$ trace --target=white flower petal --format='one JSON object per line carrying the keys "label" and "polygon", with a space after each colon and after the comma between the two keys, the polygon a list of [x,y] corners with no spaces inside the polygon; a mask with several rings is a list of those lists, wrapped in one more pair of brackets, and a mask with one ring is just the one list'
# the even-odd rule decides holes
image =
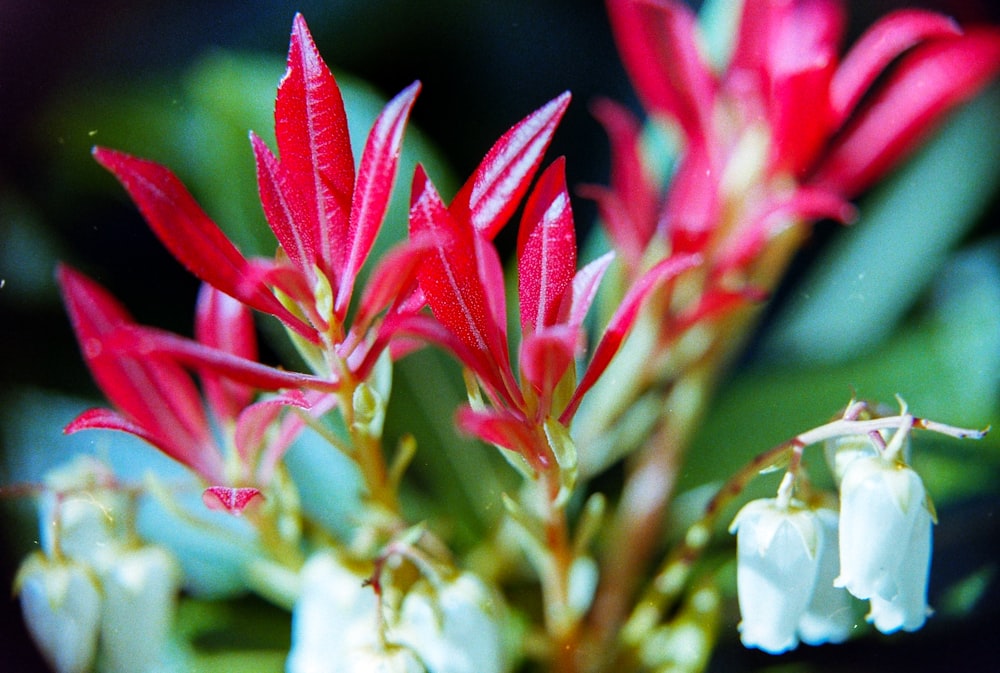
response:
{"label": "white flower petal", "polygon": [[799,623],[798,632],[802,641],[810,645],[845,642],[856,623],[852,597],[845,589],[833,586],[839,570],[838,513],[829,509],[818,509],[815,514],[822,527],[823,533],[819,553],[817,579],[810,602]]}
{"label": "white flower petal", "polygon": [[932,540],[932,529],[931,514],[921,506],[918,519],[905,546],[906,552],[903,562],[897,570],[896,581],[898,592],[890,600],[877,595],[872,596],[870,612],[868,618],[878,630],[884,633],[892,633],[899,630],[914,631],[922,627],[931,611],[927,604],[927,588],[929,576]]}

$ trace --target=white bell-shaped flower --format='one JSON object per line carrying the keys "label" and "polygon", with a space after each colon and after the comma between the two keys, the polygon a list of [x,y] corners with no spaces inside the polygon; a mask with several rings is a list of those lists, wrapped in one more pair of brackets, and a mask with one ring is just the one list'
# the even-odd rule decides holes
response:
{"label": "white bell-shaped flower", "polygon": [[819,554],[823,536],[822,526],[815,512],[794,501],[782,502],[777,499],[759,499],[746,504],[735,517],[729,531],[737,533],[737,573],[738,597],[742,618],[739,628],[743,644],[775,654],[797,647],[800,623],[812,599],[820,567]]}
{"label": "white bell-shaped flower", "polygon": [[101,583],[104,594],[102,610],[100,648],[102,660],[102,670],[106,673],[150,673],[162,665],[165,648],[173,620],[180,583],[180,574],[173,556],[160,547],[148,546],[120,553],[101,576]]}
{"label": "white bell-shaped flower", "polygon": [[850,594],[845,589],[834,586],[834,581],[839,571],[839,519],[837,511],[826,508],[819,508],[814,511],[822,530],[822,535],[818,548],[818,564],[817,577],[812,596],[808,605],[799,622],[798,633],[802,641],[810,645],[845,642],[856,624],[854,602]]}
{"label": "white bell-shaped flower", "polygon": [[902,628],[911,632],[922,626],[929,611],[926,600],[930,564],[932,515],[922,481],[911,468],[892,459],[876,456],[856,459],[845,473],[841,486],[840,571],[836,584],[845,587],[855,597],[872,600],[870,619],[880,631],[888,633]]}
{"label": "white bell-shaped flower", "polygon": [[93,577],[83,566],[71,561],[51,561],[39,552],[28,557],[20,568],[14,587],[19,594],[25,622],[32,637],[41,652],[56,673],[82,673],[92,668],[97,645],[101,607],[101,596]]}
{"label": "white bell-shaped flower", "polygon": [[502,637],[500,605],[483,582],[472,573],[462,573],[453,579],[443,580],[435,587],[426,579],[420,580],[408,591],[401,608],[398,626],[390,633],[394,641],[408,646],[421,658],[430,673],[501,673],[506,667],[506,654]]}
{"label": "white bell-shaped flower", "polygon": [[[378,604],[374,590],[364,585],[364,576],[347,567],[334,553],[321,552],[314,555],[307,561],[301,572],[301,594],[293,610],[292,645],[286,665],[286,673],[352,673],[377,669],[369,668],[374,656],[382,650],[379,634]],[[394,661],[403,661],[397,656]]]}

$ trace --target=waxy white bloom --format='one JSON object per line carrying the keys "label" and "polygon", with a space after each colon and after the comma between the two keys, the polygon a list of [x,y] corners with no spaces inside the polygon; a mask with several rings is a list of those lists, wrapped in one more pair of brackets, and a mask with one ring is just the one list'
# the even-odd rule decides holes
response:
{"label": "waxy white bloom", "polygon": [[91,573],[80,564],[70,561],[51,561],[39,552],[28,557],[20,568],[15,584],[15,591],[19,593],[25,624],[39,649],[56,673],[82,673],[91,669],[97,648],[101,609],[99,589]]}
{"label": "waxy white bloom", "polygon": [[890,458],[875,456],[858,458],[847,468],[841,486],[840,575],[835,582],[860,599],[871,599],[871,611],[868,617],[881,632],[890,633],[900,629],[914,631],[923,625],[929,612],[926,599],[930,563],[932,515],[921,479],[911,468]]}
{"label": "waxy white bloom", "polygon": [[382,585],[384,600],[381,606],[373,588],[366,585],[364,576],[332,552],[321,552],[309,559],[303,568],[301,592],[293,614],[292,647],[286,668],[287,673],[357,673],[375,671],[415,673],[499,673],[506,669],[507,654],[504,648],[498,603],[486,585],[472,574],[462,573],[450,578],[421,578],[408,587],[402,601],[393,586]]}
{"label": "waxy white bloom", "polygon": [[499,614],[499,604],[481,580],[471,573],[462,573],[453,579],[440,581],[436,587],[426,580],[421,580],[409,590],[403,602],[398,627],[392,631],[393,640],[407,645],[421,658],[430,673],[500,673],[507,668]]}
{"label": "waxy white bloom", "polygon": [[840,642],[846,638],[851,613],[845,609],[846,593],[831,586],[837,563],[830,561],[830,555],[835,553],[835,514],[828,510],[813,510],[794,500],[760,499],[749,503],[739,511],[729,530],[737,533],[737,570],[738,596],[742,618],[740,629],[742,644],[776,654],[795,648],[800,638],[809,643]]}
{"label": "waxy white bloom", "polygon": [[176,562],[170,554],[160,547],[148,546],[120,553],[100,578],[103,592],[100,645],[103,665],[102,670],[106,673],[144,673],[156,670],[160,666],[175,612],[177,595],[181,578]]}
{"label": "waxy white bloom", "polygon": [[[292,646],[286,665],[286,673],[342,673],[376,670],[369,666],[380,650],[378,604],[374,590],[364,584],[365,576],[348,568],[334,553],[317,553],[307,561],[301,572],[301,593],[293,611],[292,634]],[[387,670],[410,670],[406,667]]]}

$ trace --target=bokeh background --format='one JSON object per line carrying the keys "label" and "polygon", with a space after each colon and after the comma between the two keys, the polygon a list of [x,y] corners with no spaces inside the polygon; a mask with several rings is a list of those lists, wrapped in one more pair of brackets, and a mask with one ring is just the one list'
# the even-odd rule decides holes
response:
{"label": "bokeh background", "polygon": [[[188,333],[197,283],[157,244],[118,185],[88,155],[92,144],[107,144],[169,164],[214,216],[238,235],[244,250],[271,253],[255,196],[247,130],[269,137],[274,90],[280,76],[293,14],[303,12],[326,60],[363,103],[372,92],[389,97],[417,78],[424,85],[411,119],[422,143],[434,149],[432,176],[447,185],[469,174],[495,139],[518,119],[568,88],[575,96],[548,156],[567,155],[570,184],[607,181],[607,141],[586,107],[598,95],[637,105],[615,52],[601,2],[593,0],[305,0],[301,2],[213,0],[95,0],[91,2],[0,0],[0,442],[0,483],[6,483],[0,526],[0,586],[10,586],[17,564],[35,540],[17,518],[31,509],[18,486],[59,450],[59,429],[71,416],[59,416],[53,399],[97,397],[77,351],[52,280],[57,259],[76,265],[110,288],[141,321]],[[852,232],[821,224],[722,392],[684,478],[689,488],[724,476],[718,472],[833,414],[854,389],[886,400],[903,392],[917,413],[972,425],[1000,424],[1000,238],[997,201],[1000,94],[996,87],[947,127],[947,136],[862,204],[863,219]],[[973,447],[929,440],[921,459],[940,512],[931,600],[941,612],[920,635],[868,638],[837,648],[808,648],[779,660],[743,650],[735,642],[735,619],[728,621],[712,670],[947,670],[987,671],[1000,604],[998,581],[1000,448],[994,438]],[[16,600],[1,598],[0,671],[43,671],[20,622]],[[968,22],[1000,22],[1000,12],[991,0],[944,0],[923,4]],[[901,2],[850,2],[851,36]],[[576,199],[577,222],[586,230],[595,218],[592,205]],[[409,177],[404,171],[397,184],[404,198]]]}

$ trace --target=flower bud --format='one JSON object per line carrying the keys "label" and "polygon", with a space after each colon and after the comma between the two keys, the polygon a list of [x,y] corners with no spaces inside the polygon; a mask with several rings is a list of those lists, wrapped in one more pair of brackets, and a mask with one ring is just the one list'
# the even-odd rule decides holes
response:
{"label": "flower bud", "polygon": [[80,673],[91,670],[96,650],[101,607],[100,593],[94,579],[83,566],[71,561],[50,561],[43,554],[35,553],[26,559],[19,570],[15,583],[15,591],[19,593],[25,622],[32,637],[42,654],[56,673]]}
{"label": "flower bud", "polygon": [[922,626],[928,613],[926,594],[930,564],[932,515],[928,507],[926,492],[919,476],[908,466],[877,456],[856,459],[848,468],[841,486],[840,575],[835,582],[859,598],[872,600],[870,618],[879,630],[888,633],[902,628],[911,632]]}

